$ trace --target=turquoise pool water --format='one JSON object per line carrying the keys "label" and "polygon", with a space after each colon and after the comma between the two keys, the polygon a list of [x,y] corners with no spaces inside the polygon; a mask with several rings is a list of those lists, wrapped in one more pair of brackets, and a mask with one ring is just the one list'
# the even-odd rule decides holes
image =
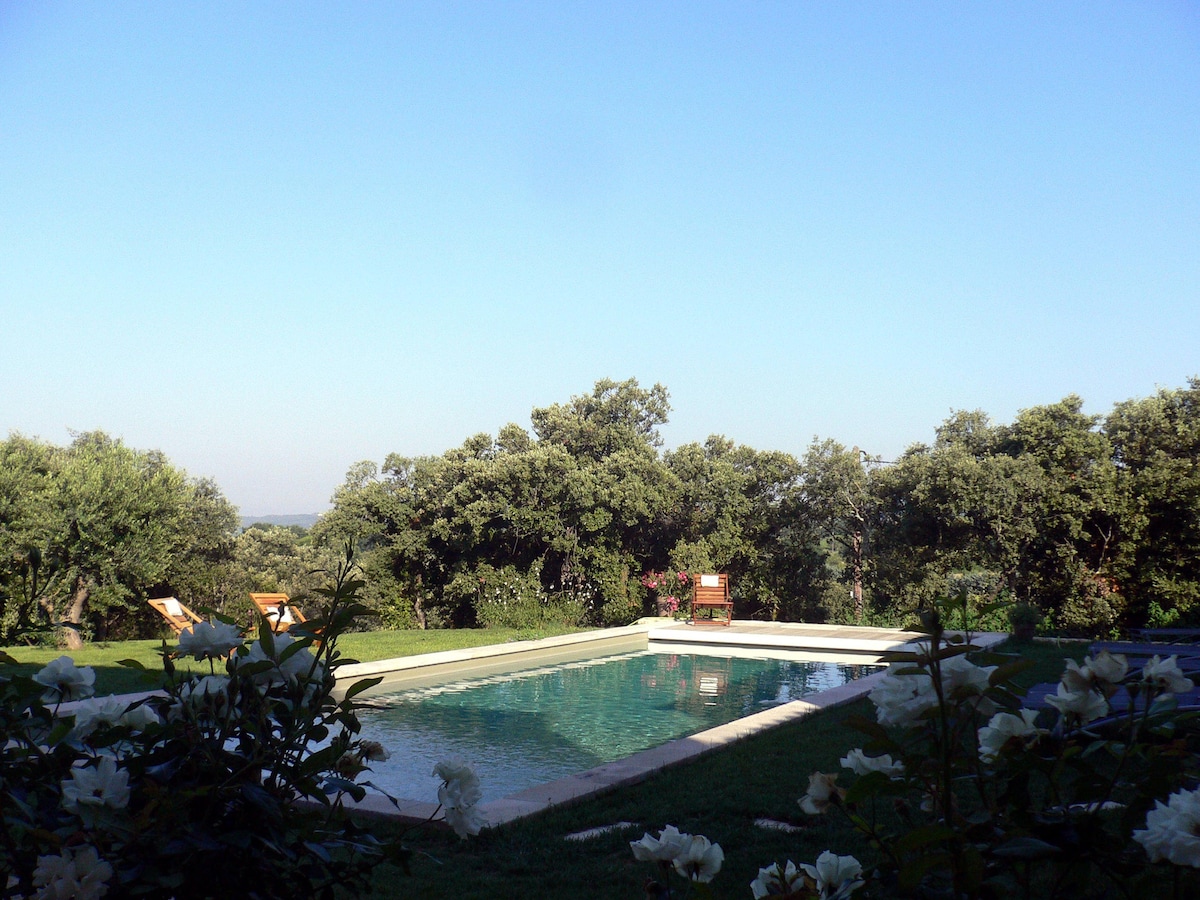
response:
{"label": "turquoise pool water", "polygon": [[438,783],[431,775],[435,763],[454,753],[474,766],[482,782],[485,801],[503,797],[745,716],[779,704],[840,685],[878,670],[879,666],[757,658],[736,658],[649,651],[634,652],[371,696],[360,716],[364,736],[382,743],[392,754],[387,762],[373,763],[371,780],[393,796],[433,800]]}

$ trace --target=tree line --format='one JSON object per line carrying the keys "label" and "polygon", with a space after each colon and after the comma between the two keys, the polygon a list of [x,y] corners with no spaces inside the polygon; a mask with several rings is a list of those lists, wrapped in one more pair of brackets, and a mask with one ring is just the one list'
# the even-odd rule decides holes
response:
{"label": "tree line", "polygon": [[[211,481],[189,479],[158,454],[132,450],[98,432],[81,435],[65,449],[16,435],[0,445],[0,589],[5,633],[59,620],[80,636],[125,636],[154,630],[143,600],[157,593],[241,614],[248,590],[284,590],[302,596],[348,540],[356,546],[379,623],[392,627],[625,623],[653,609],[656,601],[688,592],[678,573],[728,571],[739,617],[902,625],[937,596],[962,593],[982,611],[995,599],[1029,604],[1061,630],[1094,635],[1133,625],[1200,625],[1200,378],[1116,405],[1106,417],[1085,414],[1078,396],[1021,411],[1010,424],[995,424],[981,411],[953,413],[936,431],[933,443],[915,445],[889,463],[832,440],[814,440],[802,456],[750,448],[718,435],[664,452],[659,431],[671,412],[666,388],[602,379],[591,392],[532,412],[529,429],[511,423],[494,435],[478,434],[438,456],[402,457],[355,464],[333,496],[333,507],[311,530],[255,527],[238,534],[235,512]],[[34,557],[40,557],[40,580],[31,577]]]}
{"label": "tree line", "polygon": [[190,478],[157,451],[138,451],[99,431],[78,434],[66,448],[15,434],[0,443],[0,642],[58,637],[71,648],[79,648],[85,639],[123,639],[156,635],[161,623],[145,602],[148,598],[174,595],[196,606],[216,609],[250,619],[250,590],[308,590],[322,577],[317,570],[333,566],[333,555],[317,549],[304,529],[251,528],[239,533],[237,512],[212,480]]}

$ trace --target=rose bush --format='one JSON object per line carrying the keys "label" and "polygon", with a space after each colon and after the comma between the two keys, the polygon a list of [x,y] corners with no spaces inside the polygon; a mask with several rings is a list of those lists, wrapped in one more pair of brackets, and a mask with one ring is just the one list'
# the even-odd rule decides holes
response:
{"label": "rose bush", "polygon": [[[352,578],[350,553],[324,597],[325,613],[285,634],[274,634],[264,620],[249,641],[232,622],[221,619],[186,630],[177,647],[163,646],[165,689],[130,703],[112,698],[88,699],[95,675],[63,656],[32,677],[0,672],[0,875],[9,895],[34,898],[135,896],[178,900],[213,896],[267,898],[328,897],[364,891],[375,866],[388,859],[402,862],[408,852],[399,839],[383,845],[349,815],[345,798],[364,798],[369,762],[387,757],[385,748],[359,737],[356,696],[379,680],[361,680],[340,695],[334,691],[336,670],[347,662],[337,649],[338,637],[363,610],[356,599],[363,583]],[[478,780],[460,763],[443,785],[446,819],[463,834],[479,832]],[[209,674],[181,674],[174,661],[186,655],[209,663]]]}
{"label": "rose bush", "polygon": [[1045,710],[1022,708],[1022,693],[1011,681],[1026,665],[1016,658],[978,652],[966,636],[947,636],[937,611],[926,619],[928,639],[917,651],[890,654],[890,671],[870,696],[877,718],[851,721],[868,739],[840,761],[857,779],[838,786],[838,774],[814,773],[800,807],[810,815],[844,814],[878,851],[879,861],[871,872],[833,871],[831,859],[811,872],[791,864],[766,867],[752,886],[755,896],[840,897],[864,884],[871,895],[964,898],[1164,895],[1195,896],[1200,886],[1200,732],[1195,713],[1179,711],[1176,695],[1194,688],[1174,658],[1154,658],[1136,671],[1123,656],[1102,652],[1080,664],[1071,660]]}
{"label": "rose bush", "polygon": [[720,845],[712,842],[705,836],[680,832],[674,825],[667,825],[660,832],[657,838],[646,832],[640,840],[629,842],[635,859],[656,864],[661,881],[648,880],[646,890],[647,896],[661,896],[669,899],[672,895],[671,872],[684,879],[689,888],[707,885],[719,871],[724,861],[724,852]]}

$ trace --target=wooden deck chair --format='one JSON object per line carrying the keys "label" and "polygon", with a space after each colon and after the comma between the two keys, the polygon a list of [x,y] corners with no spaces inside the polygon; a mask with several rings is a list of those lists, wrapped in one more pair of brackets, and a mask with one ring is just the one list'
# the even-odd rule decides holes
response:
{"label": "wooden deck chair", "polygon": [[[691,621],[694,625],[702,621],[729,626],[732,621],[732,612],[733,604],[730,598],[730,591],[727,574],[691,574],[693,588]],[[699,619],[697,613],[703,609],[709,609],[708,619]],[[723,621],[714,617],[714,612],[719,609],[723,611]]]}
{"label": "wooden deck chair", "polygon": [[177,635],[193,624],[204,620],[173,596],[164,598],[151,599],[147,601],[154,609],[160,613]]}
{"label": "wooden deck chair", "polygon": [[282,593],[257,593],[251,592],[250,596],[258,611],[270,622],[272,630],[276,633],[285,632],[294,624],[305,622],[306,618],[298,607],[291,605],[289,595]]}

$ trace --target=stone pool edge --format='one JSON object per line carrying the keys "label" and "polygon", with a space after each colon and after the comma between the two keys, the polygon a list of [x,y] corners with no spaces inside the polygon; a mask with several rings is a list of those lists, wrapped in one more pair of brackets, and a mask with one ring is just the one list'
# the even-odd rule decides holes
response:
{"label": "stone pool edge", "polygon": [[514,661],[522,659],[533,662],[554,660],[577,651],[608,647],[615,649],[638,646],[640,638],[647,636],[658,624],[656,620],[641,620],[630,626],[593,630],[545,638],[516,641],[369,662],[341,665],[337,671],[337,681],[348,685],[365,678],[379,676],[385,679],[375,690],[387,690],[398,681],[413,678],[435,678],[448,675],[467,676],[478,670],[499,666],[505,668]]}

